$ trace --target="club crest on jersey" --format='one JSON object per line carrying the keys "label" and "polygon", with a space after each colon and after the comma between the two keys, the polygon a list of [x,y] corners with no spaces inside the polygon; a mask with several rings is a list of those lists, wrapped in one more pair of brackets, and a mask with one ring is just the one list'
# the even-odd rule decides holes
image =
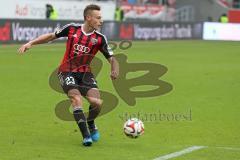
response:
{"label": "club crest on jersey", "polygon": [[97,44],[98,40],[95,38],[91,38],[91,41],[93,45]]}

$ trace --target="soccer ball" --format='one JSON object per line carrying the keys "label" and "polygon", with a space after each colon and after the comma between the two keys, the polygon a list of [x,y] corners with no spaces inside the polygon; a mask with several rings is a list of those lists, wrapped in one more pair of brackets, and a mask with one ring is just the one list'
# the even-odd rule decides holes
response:
{"label": "soccer ball", "polygon": [[131,138],[137,138],[144,133],[144,125],[142,121],[136,118],[132,118],[130,119],[129,119],[125,122],[123,127],[125,135]]}

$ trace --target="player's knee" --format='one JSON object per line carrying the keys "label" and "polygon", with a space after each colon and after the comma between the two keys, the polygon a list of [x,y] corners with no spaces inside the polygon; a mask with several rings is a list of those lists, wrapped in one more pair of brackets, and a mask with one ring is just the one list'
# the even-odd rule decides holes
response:
{"label": "player's knee", "polygon": [[79,102],[81,101],[81,96],[79,95],[72,95],[71,98],[73,100]]}
{"label": "player's knee", "polygon": [[97,98],[89,98],[89,102],[92,106],[101,107],[102,103],[102,100]]}
{"label": "player's knee", "polygon": [[79,94],[70,94],[69,97],[73,105],[80,105],[81,103],[81,95]]}

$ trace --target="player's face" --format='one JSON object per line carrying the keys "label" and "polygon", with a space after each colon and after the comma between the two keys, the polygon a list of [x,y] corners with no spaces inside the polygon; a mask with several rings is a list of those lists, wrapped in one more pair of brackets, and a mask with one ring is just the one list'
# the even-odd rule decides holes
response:
{"label": "player's face", "polygon": [[95,29],[98,30],[101,28],[103,22],[102,19],[101,12],[97,10],[93,10],[91,13],[91,15],[89,17],[89,25]]}

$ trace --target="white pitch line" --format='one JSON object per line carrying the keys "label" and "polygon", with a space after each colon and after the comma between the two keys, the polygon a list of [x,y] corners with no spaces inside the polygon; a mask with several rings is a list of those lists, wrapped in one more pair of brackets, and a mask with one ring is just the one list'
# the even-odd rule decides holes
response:
{"label": "white pitch line", "polygon": [[232,150],[236,151],[240,151],[240,148],[226,147],[214,147],[218,149]]}
{"label": "white pitch line", "polygon": [[190,147],[185,149],[177,152],[172,153],[162,156],[156,158],[153,160],[167,160],[173,158],[178,157],[185,154],[190,153],[194,151],[202,149],[206,147],[207,146],[192,146]]}

